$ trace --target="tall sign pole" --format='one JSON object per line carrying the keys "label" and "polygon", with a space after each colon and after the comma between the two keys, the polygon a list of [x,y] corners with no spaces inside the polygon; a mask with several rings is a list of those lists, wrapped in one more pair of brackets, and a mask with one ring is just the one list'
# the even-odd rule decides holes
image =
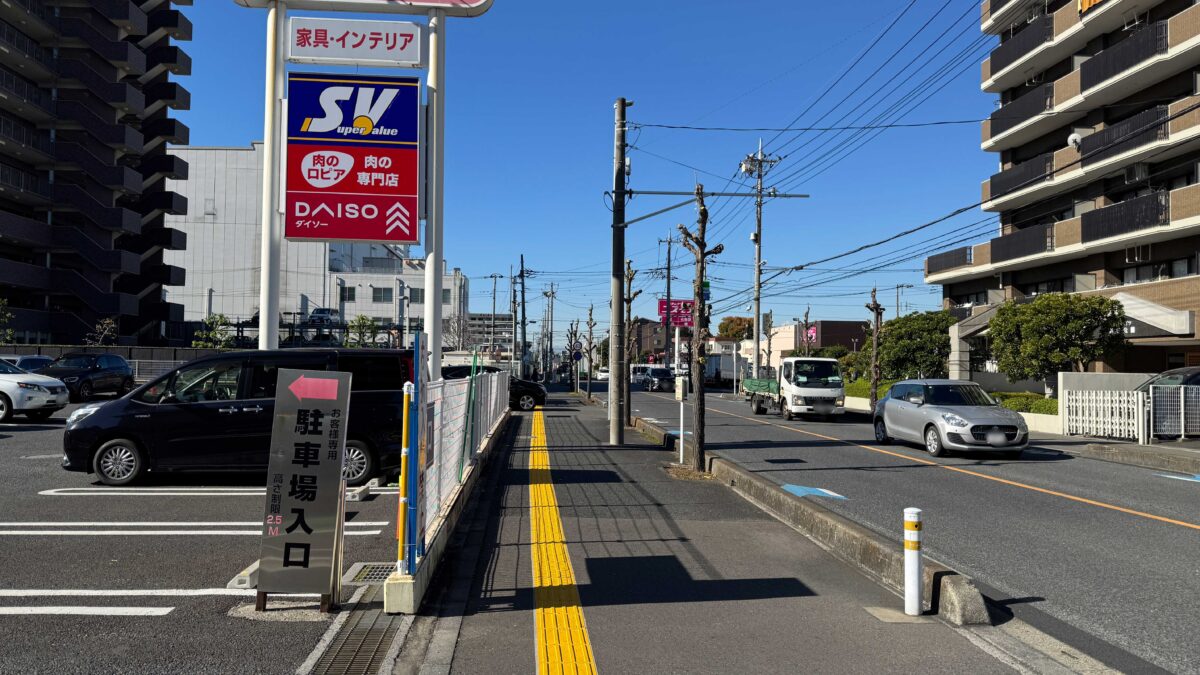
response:
{"label": "tall sign pole", "polygon": [[266,57],[262,195],[258,345],[259,349],[273,349],[278,346],[279,330],[279,294],[282,227],[282,217],[279,206],[280,184],[280,126],[286,69],[286,0],[273,0],[268,8],[266,39]]}
{"label": "tall sign pole", "polygon": [[429,70],[427,80],[427,181],[426,196],[427,200],[425,289],[424,319],[429,348],[429,372],[431,378],[440,378],[442,353],[442,299],[443,223],[444,203],[443,184],[445,79],[445,41],[446,25],[444,9],[434,9],[429,12]]}

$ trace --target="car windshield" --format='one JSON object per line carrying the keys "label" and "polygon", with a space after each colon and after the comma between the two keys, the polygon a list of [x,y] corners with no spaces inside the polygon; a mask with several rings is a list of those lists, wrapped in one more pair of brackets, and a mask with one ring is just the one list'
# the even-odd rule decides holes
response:
{"label": "car windshield", "polygon": [[5,361],[0,360],[0,374],[23,374],[25,371],[12,365]]}
{"label": "car windshield", "polygon": [[793,365],[793,371],[792,382],[797,385],[819,384],[841,384],[842,380],[838,363],[831,361],[795,361]]}
{"label": "car windshield", "polygon": [[991,406],[998,405],[979,385],[955,384],[948,385],[930,385],[926,387],[927,395],[926,404],[938,406]]}
{"label": "car windshield", "polygon": [[656,378],[662,379],[672,377],[671,373],[668,369],[662,368],[658,368],[650,370],[650,376]]}
{"label": "car windshield", "polygon": [[56,368],[65,368],[80,369],[91,368],[96,358],[89,356],[64,356],[55,360],[50,366]]}

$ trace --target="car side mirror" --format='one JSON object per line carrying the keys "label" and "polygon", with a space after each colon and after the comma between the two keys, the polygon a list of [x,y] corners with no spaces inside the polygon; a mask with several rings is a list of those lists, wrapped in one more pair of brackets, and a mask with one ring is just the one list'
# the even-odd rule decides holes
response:
{"label": "car side mirror", "polygon": [[920,406],[924,405],[924,397],[919,395],[914,395],[909,397],[909,402],[915,405]]}

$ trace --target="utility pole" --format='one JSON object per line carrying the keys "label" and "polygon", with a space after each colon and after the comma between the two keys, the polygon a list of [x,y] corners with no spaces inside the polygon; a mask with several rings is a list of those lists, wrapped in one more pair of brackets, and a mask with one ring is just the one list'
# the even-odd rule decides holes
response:
{"label": "utility pole", "polygon": [[633,103],[622,97],[615,101],[614,145],[612,254],[610,286],[611,294],[610,325],[609,445],[623,445],[625,414],[625,393],[628,388],[628,379],[619,377],[613,378],[612,374],[623,375],[625,371],[624,347],[625,337],[621,313],[624,303],[622,279],[622,264],[625,259],[625,248],[626,160],[626,111]]}
{"label": "utility pole", "polygon": [[554,316],[554,302],[556,295],[554,284],[550,284],[550,291],[544,293],[548,300],[547,312],[548,316],[545,327],[547,360],[544,375],[544,381],[548,382],[552,379],[550,373],[553,368],[554,351],[553,346]]}
{"label": "utility pole", "polygon": [[895,317],[897,320],[900,316],[900,305],[901,289],[913,288],[913,284],[896,284],[896,294]]}
{"label": "utility pole", "polygon": [[755,193],[756,213],[756,225],[753,239],[755,246],[754,287],[754,315],[753,319],[754,333],[754,354],[753,369],[754,377],[760,377],[759,371],[761,363],[760,347],[761,331],[760,323],[762,319],[761,310],[762,230],[763,184],[764,174],[779,161],[776,157],[764,155],[760,138],[758,151],[744,159],[740,167],[742,173],[755,177],[756,181]]}
{"label": "utility pole", "polygon": [[490,320],[490,329],[488,345],[489,352],[494,354],[496,350],[496,307],[497,281],[502,275],[495,273],[488,276],[493,280],[492,309]]}
{"label": "utility pole", "polygon": [[587,349],[588,371],[587,395],[589,402],[591,399],[591,384],[594,370],[593,365],[593,333],[596,323],[593,318],[593,305],[589,305],[587,326],[588,330],[587,335]]}
{"label": "utility pole", "polygon": [[877,390],[881,376],[880,367],[878,359],[881,321],[884,313],[884,307],[877,302],[877,290],[873,288],[871,294],[871,302],[865,306],[873,315],[873,323],[874,327],[872,337],[871,372],[870,403],[870,409],[874,411],[878,398]]}
{"label": "utility pole", "polygon": [[511,326],[512,330],[510,356],[510,374],[515,377],[516,373],[517,329],[516,281],[512,273],[512,267],[510,264],[510,273],[509,277],[510,285],[510,317],[512,322]]}
{"label": "utility pole", "polygon": [[[693,440],[691,458],[691,468],[698,471],[706,471],[705,450],[705,414],[704,381],[706,353],[706,342],[710,335],[709,331],[710,307],[705,303],[703,283],[705,279],[707,258],[717,255],[723,251],[723,245],[719,244],[711,249],[707,249],[706,234],[708,211],[704,202],[703,185],[697,184],[695,192],[698,209],[697,230],[694,234],[681,224],[677,227],[682,235],[681,242],[695,257],[695,277],[693,283],[694,302],[689,371],[694,394],[693,405]],[[680,443],[687,447],[681,434]]]}
{"label": "utility pole", "polygon": [[672,315],[672,296],[671,292],[672,272],[672,251],[673,237],[669,236],[666,240],[659,239],[659,243],[667,243],[666,268],[666,308],[664,324],[665,339],[664,362],[670,361],[672,352],[672,328],[673,324]]}
{"label": "utility pole", "polygon": [[521,341],[520,348],[521,353],[520,376],[523,379],[527,377],[526,365],[527,335],[526,290],[526,271],[524,265],[523,253],[520,257],[520,270],[519,274],[521,290],[520,319],[520,337]]}
{"label": "utility pole", "polygon": [[634,336],[632,322],[632,304],[641,293],[641,290],[633,291],[632,286],[637,273],[632,267],[632,260],[626,260],[625,286],[625,331],[628,338],[628,345],[625,351],[625,357],[622,362],[623,369],[622,378],[623,386],[624,424],[631,425],[630,362],[637,357],[633,353],[634,349]]}

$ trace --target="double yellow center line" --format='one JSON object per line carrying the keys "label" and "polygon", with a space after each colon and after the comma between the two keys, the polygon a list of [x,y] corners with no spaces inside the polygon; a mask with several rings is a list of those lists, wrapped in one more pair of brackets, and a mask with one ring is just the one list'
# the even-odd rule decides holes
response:
{"label": "double yellow center line", "polygon": [[597,669],[589,638],[552,481],[546,432],[543,411],[534,412],[528,461],[531,535],[531,555],[533,570],[536,646],[538,672],[543,675],[551,673],[595,673]]}

